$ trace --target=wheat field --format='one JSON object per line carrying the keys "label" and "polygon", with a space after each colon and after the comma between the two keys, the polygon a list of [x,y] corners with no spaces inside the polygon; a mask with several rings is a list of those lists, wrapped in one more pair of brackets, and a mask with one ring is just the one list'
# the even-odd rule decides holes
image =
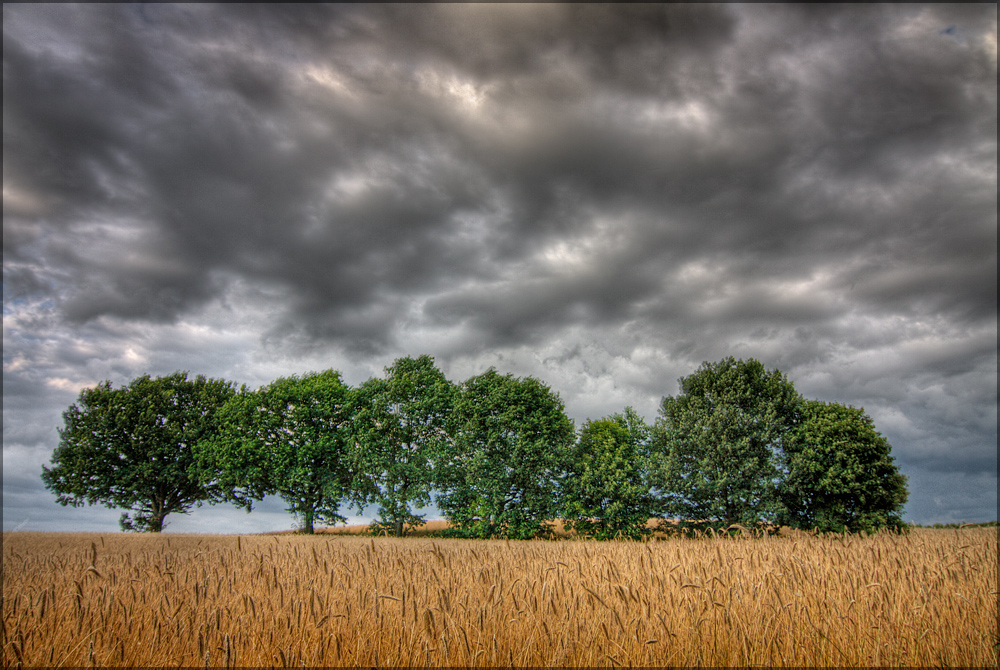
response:
{"label": "wheat field", "polygon": [[4,667],[39,666],[289,667],[294,666],[997,666],[997,529],[970,528],[957,530],[916,529],[908,535],[723,537],[645,542],[532,541],[522,542],[377,538],[330,534],[237,536],[3,533],[2,659]]}

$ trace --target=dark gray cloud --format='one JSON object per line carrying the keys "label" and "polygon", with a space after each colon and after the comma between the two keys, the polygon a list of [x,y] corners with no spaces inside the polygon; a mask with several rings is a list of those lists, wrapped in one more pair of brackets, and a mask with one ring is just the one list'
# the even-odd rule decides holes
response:
{"label": "dark gray cloud", "polygon": [[[807,395],[866,406],[916,481],[939,471],[996,487],[996,11],[993,5],[421,5],[4,5],[4,486],[30,487],[20,465],[48,458],[61,412],[84,384],[184,369],[256,384],[304,370],[336,367],[357,384],[402,354],[432,353],[451,377],[460,380],[489,366],[540,377],[562,394],[577,421],[633,405],[652,420],[660,398],[705,360],[751,355],[785,371]],[[912,515],[949,516],[946,492],[939,507],[914,500]]]}

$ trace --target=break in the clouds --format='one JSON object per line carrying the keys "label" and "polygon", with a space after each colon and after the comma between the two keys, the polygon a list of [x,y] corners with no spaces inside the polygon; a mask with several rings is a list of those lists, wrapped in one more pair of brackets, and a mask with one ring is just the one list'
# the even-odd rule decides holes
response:
{"label": "break in the clouds", "polygon": [[[4,527],[65,528],[87,523],[114,529],[115,513],[58,508],[37,477],[58,440],[60,415],[84,385],[186,369],[256,386],[288,374],[334,367],[358,384],[402,355],[432,354],[451,379],[460,381],[489,367],[539,377],[561,394],[577,423],[633,406],[652,421],[661,396],[677,393],[677,378],[723,356],[754,357],[787,373],[804,395],[864,406],[891,443],[912,490],[906,517],[919,523],[997,517],[997,18],[995,5],[462,5],[7,5],[3,9]],[[174,528],[209,528],[232,511],[202,507]]]}

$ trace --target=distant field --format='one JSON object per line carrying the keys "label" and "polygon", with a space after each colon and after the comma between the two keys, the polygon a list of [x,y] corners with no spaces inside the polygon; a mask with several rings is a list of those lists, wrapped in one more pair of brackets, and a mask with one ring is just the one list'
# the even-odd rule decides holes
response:
{"label": "distant field", "polygon": [[377,538],[333,534],[238,536],[3,533],[2,661],[4,666],[472,666],[997,666],[997,529],[967,528],[955,530],[918,529],[905,536],[815,537],[803,534],[757,538],[674,539],[647,543],[564,541],[523,542]]}

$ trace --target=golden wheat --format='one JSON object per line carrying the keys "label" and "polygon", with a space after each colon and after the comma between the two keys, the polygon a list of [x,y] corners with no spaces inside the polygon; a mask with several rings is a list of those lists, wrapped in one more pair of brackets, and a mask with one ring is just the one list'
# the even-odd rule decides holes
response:
{"label": "golden wheat", "polygon": [[5,533],[3,537],[2,659],[5,667],[32,666],[483,666],[997,666],[997,535],[995,529],[915,530],[910,535],[737,537],[638,543],[472,541],[341,536],[219,536]]}

